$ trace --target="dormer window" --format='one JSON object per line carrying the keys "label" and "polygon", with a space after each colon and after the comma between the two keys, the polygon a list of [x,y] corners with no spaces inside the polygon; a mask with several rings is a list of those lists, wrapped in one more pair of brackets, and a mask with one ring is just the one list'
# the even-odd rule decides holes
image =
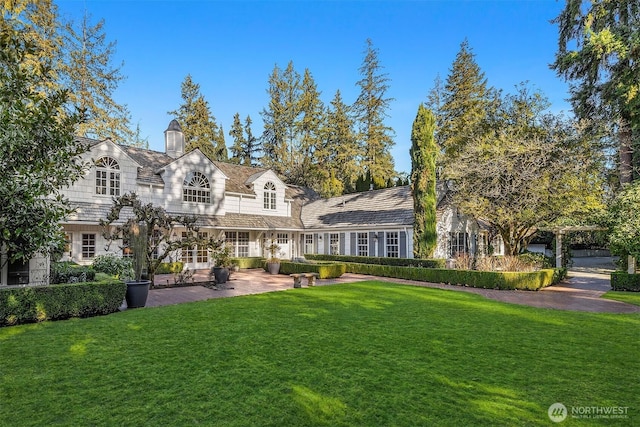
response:
{"label": "dormer window", "polygon": [[264,209],[272,210],[276,210],[276,189],[275,185],[271,182],[267,182],[264,187],[264,206],[263,204]]}
{"label": "dormer window", "polygon": [[211,203],[211,190],[208,178],[203,174],[199,172],[189,172],[184,180],[183,189],[183,201],[188,202],[202,203],[207,204]]}
{"label": "dormer window", "polygon": [[103,195],[116,196],[120,196],[120,170],[118,162],[114,159],[110,157],[102,157],[96,161],[95,165],[96,167],[96,194]]}

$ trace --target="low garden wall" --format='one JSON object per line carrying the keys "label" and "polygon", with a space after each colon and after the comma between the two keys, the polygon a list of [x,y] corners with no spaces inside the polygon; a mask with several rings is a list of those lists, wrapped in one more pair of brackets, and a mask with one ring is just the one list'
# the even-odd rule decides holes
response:
{"label": "low garden wall", "polygon": [[125,297],[126,285],[121,281],[112,279],[99,282],[92,282],[38,286],[7,287],[0,289],[0,326],[4,326],[45,321],[66,319],[74,317],[89,317],[117,312]]}
{"label": "low garden wall", "polygon": [[628,274],[628,273],[619,271],[611,273],[611,284],[612,290],[617,291],[625,291],[640,292],[640,274]]}

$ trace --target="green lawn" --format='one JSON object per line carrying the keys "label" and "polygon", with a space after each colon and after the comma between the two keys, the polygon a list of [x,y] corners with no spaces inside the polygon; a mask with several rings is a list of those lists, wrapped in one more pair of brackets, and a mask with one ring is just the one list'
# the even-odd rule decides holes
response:
{"label": "green lawn", "polygon": [[640,425],[640,334],[640,316],[567,312],[509,305],[462,292],[396,285],[380,282],[362,283],[309,288],[155,308],[138,309],[103,317],[0,328],[0,426],[91,425],[171,426],[194,425],[249,426],[413,426],[552,425],[546,410],[556,401],[570,407],[628,407],[628,419],[568,419],[559,425]]}
{"label": "green lawn", "polygon": [[603,295],[603,299],[604,298],[621,301],[626,303],[640,306],[640,292],[629,292],[613,291],[609,291]]}

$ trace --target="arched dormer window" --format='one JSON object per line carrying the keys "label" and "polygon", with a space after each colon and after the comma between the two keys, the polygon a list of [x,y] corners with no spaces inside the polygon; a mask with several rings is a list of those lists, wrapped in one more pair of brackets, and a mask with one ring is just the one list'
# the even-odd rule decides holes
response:
{"label": "arched dormer window", "polygon": [[264,209],[272,210],[276,210],[276,189],[275,185],[271,182],[267,182],[264,186],[264,203],[263,205]]}
{"label": "arched dormer window", "polygon": [[118,162],[114,159],[110,157],[102,157],[95,162],[96,169],[96,194],[103,195],[116,196],[120,196],[120,168]]}
{"label": "arched dormer window", "polygon": [[199,172],[191,172],[187,174],[183,184],[183,201],[188,202],[192,202],[208,204],[211,203],[211,189],[209,180],[205,175]]}

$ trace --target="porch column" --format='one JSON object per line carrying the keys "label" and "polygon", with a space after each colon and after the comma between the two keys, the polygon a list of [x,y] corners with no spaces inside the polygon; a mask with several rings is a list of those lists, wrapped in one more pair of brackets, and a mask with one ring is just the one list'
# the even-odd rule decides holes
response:
{"label": "porch column", "polygon": [[636,272],[636,258],[630,255],[628,257],[628,268],[627,273],[630,274],[635,274]]}
{"label": "porch column", "polygon": [[560,231],[556,232],[556,264],[556,268],[562,268],[562,234]]}

